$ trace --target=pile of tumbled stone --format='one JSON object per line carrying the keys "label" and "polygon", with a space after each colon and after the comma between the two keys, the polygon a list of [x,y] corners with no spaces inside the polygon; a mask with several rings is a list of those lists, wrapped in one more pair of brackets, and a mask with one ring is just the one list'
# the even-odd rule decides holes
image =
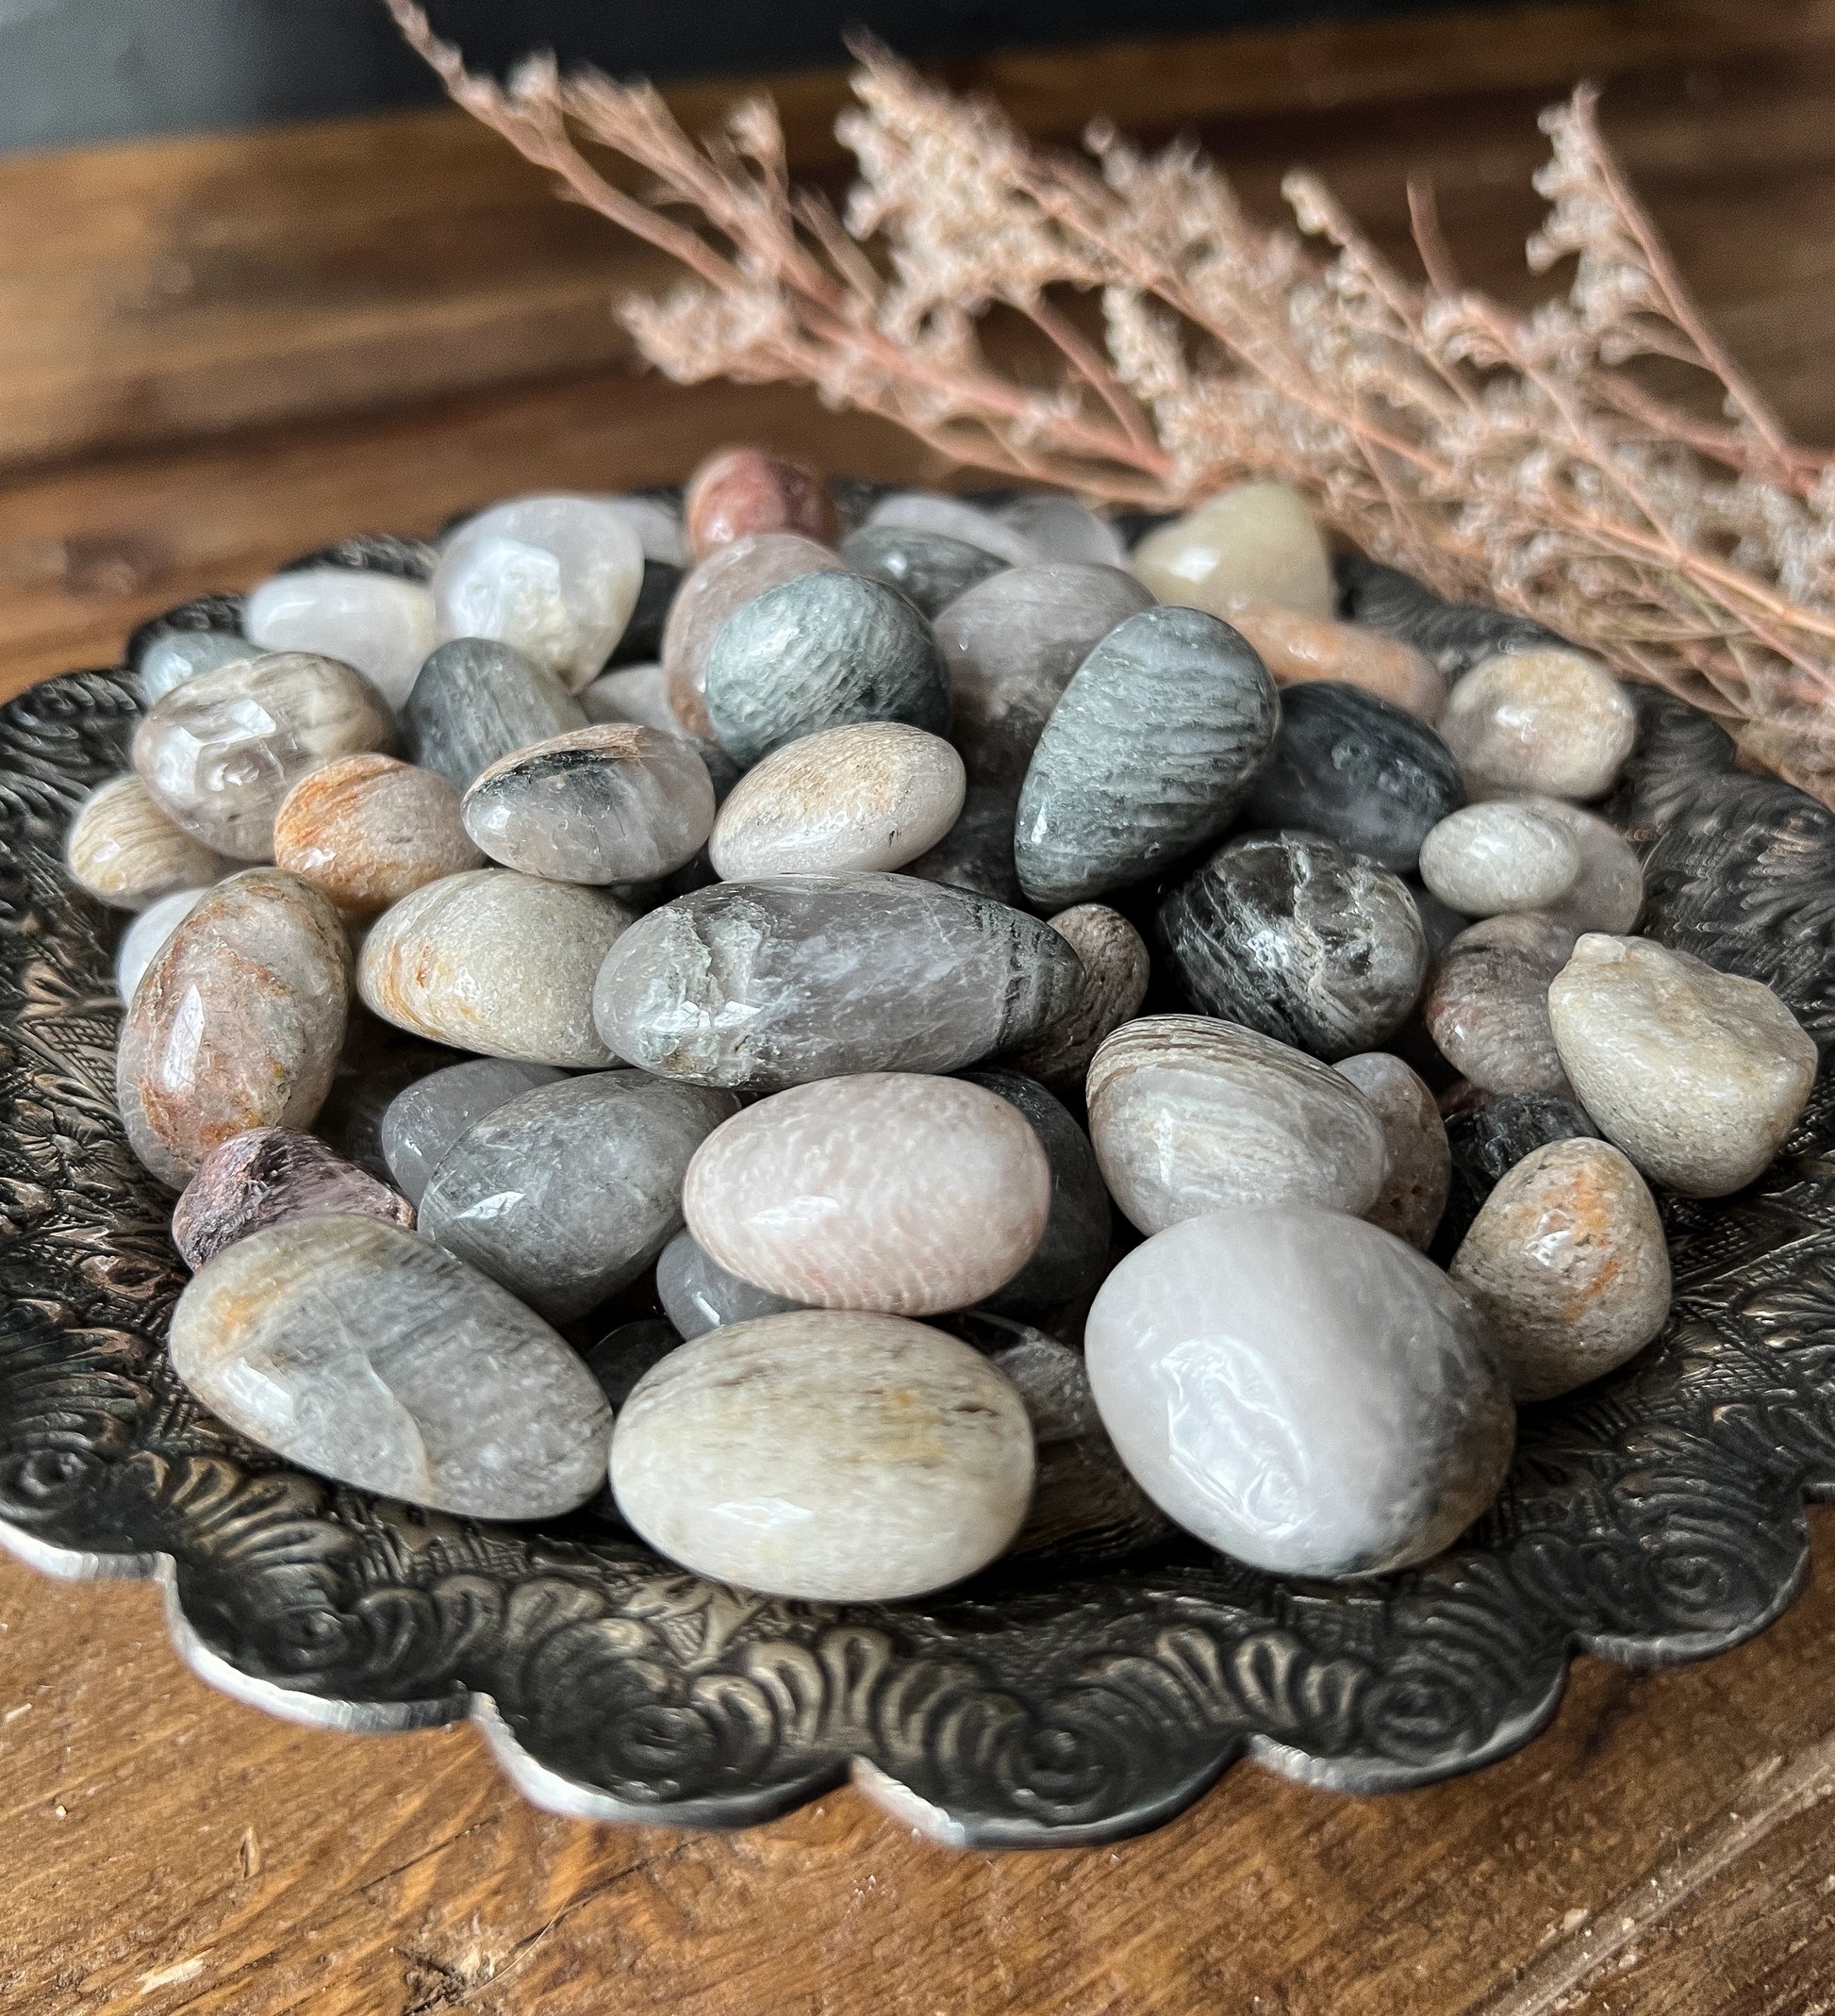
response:
{"label": "pile of tumbled stone", "polygon": [[[78,811],[68,863],[85,891],[137,917],[121,942],[120,1112],[134,1153],[178,1198],[173,1237],[193,1274],[171,1319],[173,1364],[202,1401],[252,1440],[330,1478],[464,1515],[618,1519],[686,1568],[761,1592],[819,1599],[897,1599],[944,1587],[1013,1551],[1101,1561],[1187,1531],[1257,1567],[1335,1576],[1413,1563],[1451,1543],[1498,1491],[1520,1402],[1550,1399],[1626,1363],[1663,1327],[1671,1281],[1652,1184],[1703,1198],[1746,1185],[1777,1151],[1809,1093],[1817,1052],[1772,991],[1638,936],[1639,859],[1596,813],[1634,744],[1637,709],[1601,665],[1524,622],[1442,603],[1396,573],[1329,551],[1297,497],[1248,483],[1126,547],[1116,524],[1069,500],[871,496],[751,449],[703,465],[680,505],[655,496],[524,498],[479,511],[433,544],[374,536],[306,557],[248,594],[188,603],[137,633],[129,655],[146,695],[132,763]],[[1483,1139],[1456,1172],[1446,1116]]]}

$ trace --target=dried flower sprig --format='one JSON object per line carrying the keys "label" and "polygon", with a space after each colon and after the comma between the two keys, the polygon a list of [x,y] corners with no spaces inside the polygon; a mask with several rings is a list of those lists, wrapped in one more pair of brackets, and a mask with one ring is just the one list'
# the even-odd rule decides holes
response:
{"label": "dried flower sprig", "polygon": [[[1570,290],[1521,316],[1460,285],[1424,190],[1409,192],[1425,287],[1384,261],[1315,178],[1297,172],[1282,185],[1301,230],[1329,250],[1248,218],[1222,174],[1187,145],[1144,155],[1098,123],[1077,157],[1033,146],[992,105],[937,91],[884,50],[866,44],[838,132],[861,169],[843,215],[790,183],[775,111],[752,99],[697,144],[652,90],[531,58],[504,85],[470,74],[411,0],[388,0],[403,31],[462,104],[588,206],[681,262],[690,278],[664,298],[625,301],[619,311],[645,356],[674,379],[806,382],[827,402],[892,419],[958,464],[1114,502],[1174,509],[1252,472],[1287,479],[1349,540],[1453,596],[1525,614],[1716,714],[1751,756],[1835,804],[1835,461],[1797,445],[1713,335],[1600,135],[1591,89],[1542,115],[1553,157],[1535,180],[1551,209],[1528,249],[1534,271],[1576,259]],[[1041,388],[994,367],[981,335],[995,308],[1024,316],[1058,354],[1056,378]],[[1719,391],[1724,425],[1650,392],[1636,366],[1650,357],[1689,365]],[[612,184],[583,153],[575,136],[622,156],[654,179],[640,197]],[[1063,309],[1066,292],[1099,297],[1106,339],[1099,349]]]}

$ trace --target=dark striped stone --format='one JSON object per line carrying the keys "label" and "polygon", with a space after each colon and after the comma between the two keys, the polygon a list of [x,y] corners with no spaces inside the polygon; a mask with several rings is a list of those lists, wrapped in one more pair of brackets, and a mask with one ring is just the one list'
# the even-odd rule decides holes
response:
{"label": "dark striped stone", "polygon": [[459,638],[438,647],[423,663],[400,714],[400,732],[409,761],[442,775],[464,791],[482,771],[507,754],[588,724],[585,709],[560,680],[510,645],[484,639]]}

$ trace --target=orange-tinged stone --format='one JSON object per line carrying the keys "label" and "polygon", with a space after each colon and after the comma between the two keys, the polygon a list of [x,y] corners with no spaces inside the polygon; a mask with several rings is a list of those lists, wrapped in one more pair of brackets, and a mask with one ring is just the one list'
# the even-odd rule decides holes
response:
{"label": "orange-tinged stone", "polygon": [[381,911],[426,883],[478,866],[484,858],[460,823],[458,789],[443,776],[376,752],[343,758],[304,777],[284,800],[274,824],[275,865],[314,884],[343,912],[363,917]]}
{"label": "orange-tinged stone", "polygon": [[1267,602],[1237,601],[1222,614],[1255,647],[1278,686],[1286,686],[1314,681],[1330,681],[1356,686],[1432,724],[1438,720],[1447,700],[1447,681],[1430,660],[1411,645],[1364,628]]}

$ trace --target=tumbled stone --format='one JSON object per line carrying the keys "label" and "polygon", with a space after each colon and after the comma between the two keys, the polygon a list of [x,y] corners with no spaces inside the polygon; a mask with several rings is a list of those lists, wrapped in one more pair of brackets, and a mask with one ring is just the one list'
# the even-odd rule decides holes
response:
{"label": "tumbled stone", "polygon": [[350,989],[350,952],[343,926],[326,899],[297,878],[271,868],[241,871],[210,889],[156,954],[135,991],[123,1027],[117,1064],[123,1117],[136,1156],[160,1180],[181,1187],[207,1152],[237,1132],[269,1124],[301,1130],[310,1125],[329,1088],[344,1035]]}
{"label": "tumbled stone", "polygon": [[1572,888],[1547,907],[1548,913],[1577,934],[1590,931],[1619,934],[1631,933],[1643,905],[1644,875],[1637,852],[1607,820],[1563,801],[1537,795],[1520,801],[1561,826],[1573,837],[1580,852],[1580,872]]}
{"label": "tumbled stone", "polygon": [[657,1317],[620,1323],[582,1354],[585,1362],[610,1407],[621,1408],[640,1379],[666,1357],[680,1347],[683,1339],[670,1323]]}
{"label": "tumbled stone", "polygon": [[866,1070],[952,1071],[1025,1040],[1064,1015],[1075,998],[1082,967],[1068,944],[1039,920],[1001,904],[904,876],[835,873],[719,884],[675,900],[636,921],[603,965],[593,999],[599,1030],[615,1053],[643,1069],[709,1084],[764,1090]]}
{"label": "tumbled stone", "polygon": [[682,510],[671,496],[652,491],[603,495],[597,500],[621,516],[638,538],[646,563],[660,563],[679,572],[690,567],[691,555]]}
{"label": "tumbled stone", "polygon": [[585,496],[547,495],[520,498],[492,506],[464,522],[447,541],[431,585],[440,639],[483,638],[513,645],[576,691],[599,674],[633,613],[644,575],[644,554],[639,537],[618,506]]}
{"label": "tumbled stone", "polygon": [[1150,594],[1141,584],[1116,568],[1056,561],[1004,570],[970,587],[937,615],[934,630],[948,670],[951,699],[951,737],[962,753],[971,781],[1018,791],[1044,727],[1075,672],[1099,643],[1121,622],[1153,606]]}
{"label": "tumbled stone", "polygon": [[722,624],[707,654],[703,700],[715,737],[742,766],[751,766],[786,742],[826,729],[862,721],[901,721],[942,735],[950,728],[949,686],[934,639],[922,616],[897,591],[848,572],[826,571],[802,574],[747,600]]}
{"label": "tumbled stone", "polygon": [[438,646],[421,666],[401,715],[404,748],[411,762],[442,775],[462,791],[486,768],[504,755],[587,724],[587,712],[556,676],[510,645],[467,636]]}
{"label": "tumbled stone", "polygon": [[573,1067],[602,1067],[616,1061],[592,1026],[593,982],[610,946],[632,922],[632,912],[602,891],[489,868],[451,876],[414,891],[376,920],[363,945],[358,966],[358,993],[372,1013],[417,1034],[474,1053]]}
{"label": "tumbled stone", "polygon": [[1557,1050],[1548,1008],[1548,986],[1572,954],[1576,934],[1546,913],[1529,912],[1493,917],[1470,927],[1452,940],[1430,976],[1422,1005],[1426,1027],[1442,1054],[1467,1081],[1488,1092],[1537,1092],[1566,1096],[1572,1092]]}
{"label": "tumbled stone", "polygon": [[504,1290],[423,1237],[369,1218],[339,1216],[297,1219],[240,1239],[191,1280],[173,1312],[169,1340],[174,1367],[193,1394],[234,1429],[291,1462],[356,1487],[464,1516],[514,1521],[555,1516],[586,1501],[602,1483],[613,1417],[591,1373],[551,1328]]}
{"label": "tumbled stone", "polygon": [[200,672],[244,661],[256,653],[252,642],[240,634],[213,630],[173,631],[151,641],[141,657],[139,674],[143,695],[149,703],[165,692]]}
{"label": "tumbled stone", "polygon": [[808,735],[776,750],[749,771],[728,797],[714,825],[710,851],[713,868],[725,880],[743,880],[781,873],[898,869],[935,845],[951,829],[964,804],[965,782],[962,759],[943,738],[900,721],[852,723]]}
{"label": "tumbled stone", "polygon": [[[244,598],[239,594],[217,593],[196,596],[144,621],[130,634],[124,653],[124,664],[141,679],[148,702],[157,697],[157,692],[146,687],[145,678],[148,657],[155,646],[168,640],[213,634],[223,638],[241,641],[240,657],[251,655],[253,648],[242,635]],[[202,668],[191,665],[178,676],[166,681],[168,686]]]}
{"label": "tumbled stone", "polygon": [[873,504],[864,523],[868,528],[892,528],[935,534],[975,546],[1011,566],[1024,566],[1045,557],[1031,538],[1000,515],[964,500],[934,492],[908,490],[886,495]]}
{"label": "tumbled stone", "polygon": [[1241,1203],[1314,1203],[1354,1215],[1369,1211],[1381,1195],[1388,1160],[1383,1125],[1374,1106],[1350,1081],[1305,1054],[1237,1024],[1191,1016],[1152,1016],[1125,1024],[1101,1043],[1089,1067],[1087,1093],[1090,1134],[1100,1168],[1116,1204],[1137,1228],[1150,1234],[1189,1217]]}
{"label": "tumbled stone", "polygon": [[1450,1150],[1446,1128],[1429,1085],[1400,1058],[1387,1052],[1364,1052],[1340,1060],[1334,1068],[1356,1086],[1375,1109],[1383,1132],[1388,1164],[1380,1195],[1364,1215],[1370,1222],[1424,1250],[1431,1240],[1447,1205],[1450,1178]]}
{"label": "tumbled stone", "polygon": [[229,1245],[269,1226],[305,1216],[355,1215],[412,1228],[415,1212],[407,1200],[336,1153],[316,1136],[278,1127],[260,1127],[231,1136],[205,1156],[174,1210],[173,1242],[188,1266],[198,1270]]}
{"label": "tumbled stone", "polygon": [[581,692],[577,701],[591,724],[623,721],[683,736],[687,735],[670,703],[666,678],[659,663],[627,666],[603,674]]}
{"label": "tumbled stone", "polygon": [[920,1595],[971,1575],[1008,1548],[1025,1518],[1034,1479],[1032,1436],[1023,1404],[1010,1383],[970,1347],[930,1327],[883,1315],[808,1310],[723,1327],[671,1353],[639,1381],[618,1416],[610,1463],[618,1510],[643,1539],[691,1572],[763,1594],[816,1601],[886,1601]]}
{"label": "tumbled stone", "polygon": [[229,870],[232,864],[174,823],[134,772],[108,779],[86,799],[70,824],[64,858],[73,880],[90,895],[113,907],[141,911],[175,892],[208,884]]}
{"label": "tumbled stone", "polygon": [[1599,1130],[1575,1099],[1546,1094],[1505,1094],[1493,1096],[1472,1093],[1479,1102],[1456,1112],[1442,1099],[1452,1168],[1447,1207],[1433,1241],[1433,1257],[1449,1261],[1487,1197],[1511,1167],[1553,1140],[1599,1139]]}
{"label": "tumbled stone", "polygon": [[695,1148],[736,1106],[732,1095],[619,1069],[568,1079],[521,1094],[488,1112],[457,1139],[441,1158],[419,1202],[421,1231],[497,1281],[550,1320],[562,1323],[581,1315],[643,1273],[681,1223],[681,1186]]}
{"label": "tumbled stone", "polygon": [[684,523],[692,556],[698,560],[749,534],[791,532],[832,543],[839,528],[835,506],[821,476],[806,466],[750,446],[723,450],[704,459],[690,476],[684,497]]}
{"label": "tumbled stone", "polygon": [[925,617],[933,619],[965,591],[1001,570],[1003,563],[982,548],[945,536],[892,526],[862,526],[840,542],[840,556],[854,571],[901,592]]}
{"label": "tumbled stone", "polygon": [[1227,626],[1195,610],[1155,608],[1124,620],[1097,645],[1075,673],[1042,731],[1024,781],[1016,833],[1016,860],[1022,885],[1033,903],[1054,909],[1083,901],[1149,875],[1204,844],[1229,826],[1272,745],[1280,718],[1279,699],[1260,661]]}
{"label": "tumbled stone", "polygon": [[1226,613],[1226,619],[1259,653],[1277,685],[1285,691],[1321,681],[1347,685],[1400,708],[1429,725],[1436,724],[1446,705],[1447,681],[1417,650],[1371,631],[1265,602],[1237,602]]}
{"label": "tumbled stone", "polygon": [[1097,1048],[1109,1033],[1137,1015],[1149,986],[1150,963],[1147,946],[1134,927],[1118,912],[1104,904],[1078,904],[1051,917],[1049,924],[1075,949],[1083,967],[1083,979],[1072,1005],[1063,1017],[1004,1060],[1013,1067],[1054,1088],[1079,1087]]}
{"label": "tumbled stone", "polygon": [[1333,561],[1342,615],[1352,624],[1372,629],[1415,648],[1447,679],[1455,679],[1487,658],[1504,651],[1562,644],[1562,640],[1535,620],[1489,606],[1447,603],[1409,574],[1352,553],[1340,553]]}
{"label": "tumbled stone", "polygon": [[975,1083],[886,1071],[798,1085],[754,1103],[710,1136],[693,1159],[683,1190],[683,1210],[698,1245],[721,1265],[774,1294],[811,1306],[919,1315],[978,1303],[1015,1279],[1038,1248],[1052,1204],[1052,1169],[1036,1128],[1014,1104]]}
{"label": "tumbled stone", "polygon": [[911,876],[1017,907],[1025,902],[1014,861],[1014,833],[1017,808],[1017,790],[970,783],[967,786],[961,814],[941,839],[932,848],[909,863],[905,871]]}
{"label": "tumbled stone", "polygon": [[1478,917],[1546,908],[1572,893],[1582,867],[1579,844],[1562,824],[1529,807],[1511,801],[1496,800],[1463,807],[1445,818],[1427,834],[1420,848],[1420,871],[1423,882],[1436,897],[1460,913]]}
{"label": "tumbled stone", "polygon": [[489,1114],[526,1092],[559,1082],[563,1074],[554,1067],[501,1058],[476,1058],[432,1072],[405,1086],[388,1104],[381,1123],[380,1143],[391,1178],[410,1201],[418,1205],[436,1168],[455,1143]]}
{"label": "tumbled stone", "polygon": [[1393,1234],[1331,1211],[1285,1204],[1229,1210],[1174,1226],[1123,1259],[1098,1295],[1086,1327],[1086,1362],[1100,1415],[1129,1469],[1155,1501],[1189,1532],[1250,1566],[1272,1574],[1330,1577],[1384,1572],[1425,1560],[1449,1545],[1491,1503],[1503,1480],[1513,1444],[1514,1415],[1494,1348],[1472,1309],[1430,1263]]}
{"label": "tumbled stone", "polygon": [[1427,947],[1417,909],[1398,877],[1327,840],[1293,834],[1251,835],[1228,843],[1169,891],[1158,912],[1158,929],[1168,965],[1192,1001],[1206,1013],[1239,1022],[1331,1061],[1380,1044],[1398,1028],[1415,1003],[1428,969]]}
{"label": "tumbled stone", "polygon": [[1114,522],[1067,496],[1044,493],[1026,493],[996,506],[995,517],[1028,541],[1038,560],[1095,563],[1120,569],[1128,564],[1127,548]]}
{"label": "tumbled stone", "polygon": [[574,730],[499,759],[475,779],[463,796],[464,830],[489,857],[522,873],[574,884],[642,883],[670,874],[691,860],[707,839],[715,818],[714,789],[703,764],[685,737],[629,723],[609,723]]}
{"label": "tumbled stone", "polygon": [[1047,1316],[1089,1296],[1105,1274],[1113,1229],[1109,1196],[1088,1135],[1065,1106],[1044,1085],[1016,1070],[995,1066],[964,1073],[965,1079],[1012,1104],[1031,1123],[1047,1156],[1052,1177],[1050,1215],[1033,1254],[1018,1274],[983,1302],[985,1308],[1000,1314]]}
{"label": "tumbled stone", "polygon": [[1560,1058],[1580,1100],[1604,1132],[1652,1180],[1685,1196],[1714,1197],[1737,1191],[1761,1174],[1777,1151],[1807,1099],[1817,1068],[1817,1047],[1773,990],[1760,982],[1719,972],[1693,956],[1644,939],[1587,934],[1549,989],[1549,1007]]}
{"label": "tumbled stone", "polygon": [[1412,714],[1356,687],[1324,681],[1294,687],[1282,696],[1280,727],[1269,759],[1256,778],[1243,811],[1246,821],[1269,828],[1296,828],[1322,835],[1400,874],[1414,869],[1425,835],[1463,802],[1464,792],[1457,763],[1438,736]]}
{"label": "tumbled stone", "polygon": [[685,1226],[667,1243],[656,1263],[656,1290],[665,1311],[682,1339],[689,1340],[722,1326],[806,1306],[752,1284],[712,1259]]}
{"label": "tumbled stone", "polygon": [[1241,601],[1275,603],[1323,619],[1333,616],[1335,596],[1325,542],[1302,499],[1286,485],[1269,480],[1242,483],[1149,534],[1133,550],[1132,568],[1161,603],[1192,607],[1229,620],[1232,604]]}
{"label": "tumbled stone", "polygon": [[352,666],[372,682],[391,708],[402,706],[436,640],[433,597],[422,581],[402,579],[386,572],[332,567],[280,573],[256,586],[248,595],[244,627],[248,637],[267,653],[314,653]]}
{"label": "tumbled stone", "polygon": [[393,719],[381,695],[361,674],[336,660],[306,653],[265,654],[197,675],[163,694],[150,708],[133,735],[133,765],[160,806],[182,829],[220,853],[247,862],[271,859],[274,817],[290,787],[312,769],[344,755],[389,749],[394,739]]}
{"label": "tumbled stone", "polygon": [[1521,1403],[1549,1399],[1585,1384],[1628,1361],[1661,1330],[1671,1303],[1671,1272],[1662,1224],[1652,1196],[1628,1157],[1602,1140],[1567,1140],[1538,1148],[1510,1170],[1486,1199],[1449,1265],[1450,1281],[1474,1304],[1497,1347],[1514,1397]]}
{"label": "tumbled stone", "polygon": [[374,752],[342,758],[308,773],[296,784],[279,808],[273,830],[275,864],[318,887],[340,911],[359,917],[378,913],[425,883],[478,866],[483,858],[460,822],[458,791],[445,777]]}
{"label": "tumbled stone", "polygon": [[841,570],[842,562],[833,550],[800,535],[788,533],[752,534],[716,551],[685,576],[670,606],[663,631],[660,653],[671,705],[685,732],[698,737],[713,737],[704,697],[708,653],[727,620],[748,601],[772,587],[813,571]]}
{"label": "tumbled stone", "polygon": [[1534,794],[1582,801],[1600,798],[1611,788],[1636,738],[1637,716],[1629,697],[1597,660],[1572,649],[1554,645],[1504,652],[1475,666],[1455,685],[1440,723],[1441,733],[1459,759],[1473,797]]}
{"label": "tumbled stone", "polygon": [[124,934],[116,956],[116,987],[124,1003],[131,1001],[135,989],[149,965],[183,919],[207,894],[208,886],[176,891],[153,902],[134,918]]}

